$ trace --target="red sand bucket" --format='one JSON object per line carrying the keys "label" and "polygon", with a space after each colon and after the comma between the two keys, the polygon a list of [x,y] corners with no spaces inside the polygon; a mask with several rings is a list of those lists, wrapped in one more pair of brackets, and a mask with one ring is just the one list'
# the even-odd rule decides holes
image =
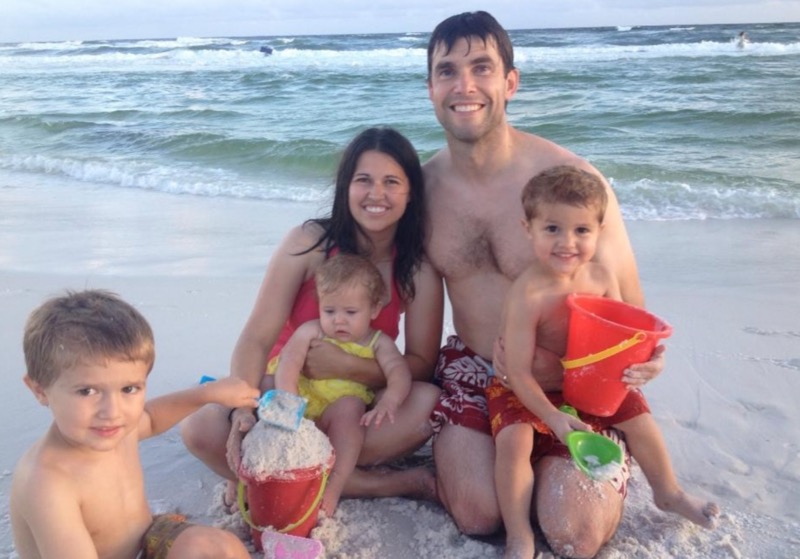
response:
{"label": "red sand bucket", "polygon": [[592,295],[569,294],[567,298],[567,304],[570,310],[569,331],[566,356],[561,362],[565,370],[563,389],[563,395],[566,401],[583,412],[598,416],[606,417],[615,414],[627,394],[627,385],[621,381],[623,371],[630,365],[648,361],[659,339],[669,337],[672,332],[671,326],[662,320],[640,308],[619,301]]}
{"label": "red sand bucket", "polygon": [[336,457],[332,454],[327,464],[276,473],[264,479],[257,479],[251,476],[241,466],[239,473],[240,480],[238,490],[239,508],[244,519],[251,528],[253,542],[257,551],[262,551],[261,531],[268,530],[306,538],[316,524],[321,498]]}

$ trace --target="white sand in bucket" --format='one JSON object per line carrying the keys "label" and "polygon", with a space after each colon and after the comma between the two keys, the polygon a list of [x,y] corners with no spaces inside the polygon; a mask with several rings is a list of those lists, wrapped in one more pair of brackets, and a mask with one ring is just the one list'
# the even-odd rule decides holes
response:
{"label": "white sand in bucket", "polygon": [[286,477],[292,477],[294,471],[307,468],[311,468],[328,463],[333,449],[327,436],[310,420],[303,418],[297,431],[292,431],[273,426],[263,421],[258,421],[254,427],[246,434],[242,443],[242,466],[250,477],[255,480],[263,480],[267,478],[281,478],[284,472]]}

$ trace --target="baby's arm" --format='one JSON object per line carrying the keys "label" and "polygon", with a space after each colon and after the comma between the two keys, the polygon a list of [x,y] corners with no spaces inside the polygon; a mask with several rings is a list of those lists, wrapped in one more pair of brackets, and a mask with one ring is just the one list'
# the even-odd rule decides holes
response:
{"label": "baby's arm", "polygon": [[35,542],[36,550],[17,549],[23,558],[26,552],[33,554],[37,552],[40,559],[96,559],[98,555],[94,542],[84,520],[78,497],[73,488],[73,483],[63,472],[40,465],[24,489],[24,497],[14,504],[20,517],[23,518]]}
{"label": "baby's arm", "polygon": [[281,350],[278,364],[275,374],[275,388],[297,394],[299,378],[309,350],[312,340],[320,338],[322,334],[319,320],[311,320],[298,327]]}
{"label": "baby's arm", "polygon": [[387,379],[387,387],[380,399],[373,408],[364,414],[361,421],[362,425],[368,426],[374,419],[376,427],[380,426],[384,418],[388,415],[390,422],[394,422],[396,411],[408,395],[411,389],[412,377],[408,364],[393,341],[386,335],[381,333],[374,347],[376,360]]}
{"label": "baby's arm", "polygon": [[227,377],[213,382],[209,382],[181,391],[155,398],[147,402],[139,424],[139,440],[157,435],[169,429],[183,419],[206,404],[215,403],[231,408],[257,408],[260,393],[258,389],[250,386],[246,381],[237,377]]}

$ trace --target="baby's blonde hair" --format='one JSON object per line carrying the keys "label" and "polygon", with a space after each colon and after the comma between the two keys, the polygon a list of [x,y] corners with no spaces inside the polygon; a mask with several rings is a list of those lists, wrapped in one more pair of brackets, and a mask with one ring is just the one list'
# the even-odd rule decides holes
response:
{"label": "baby's blonde hair", "polygon": [[151,327],[143,316],[132,306],[113,293],[103,290],[86,290],[81,292],[67,291],[65,295],[50,299],[33,311],[26,322],[23,338],[23,346],[28,376],[45,388],[51,385],[62,372],[80,363],[93,363],[110,359],[117,359],[131,362],[140,361],[147,365],[148,374],[152,368],[155,358],[154,339]]}
{"label": "baby's blonde hair", "polygon": [[343,253],[339,253],[325,261],[316,271],[315,276],[317,296],[331,293],[346,285],[355,284],[363,286],[367,291],[370,302],[375,307],[382,303],[386,290],[381,274],[372,262],[361,256]]}

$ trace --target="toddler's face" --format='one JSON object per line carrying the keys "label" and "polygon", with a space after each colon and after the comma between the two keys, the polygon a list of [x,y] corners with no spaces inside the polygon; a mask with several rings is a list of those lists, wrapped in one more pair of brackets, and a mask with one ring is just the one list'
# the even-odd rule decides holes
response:
{"label": "toddler's face", "polygon": [[602,225],[599,220],[597,208],[578,207],[559,203],[542,203],[539,208],[536,217],[524,223],[536,257],[540,263],[558,273],[570,273],[594,257]]}

